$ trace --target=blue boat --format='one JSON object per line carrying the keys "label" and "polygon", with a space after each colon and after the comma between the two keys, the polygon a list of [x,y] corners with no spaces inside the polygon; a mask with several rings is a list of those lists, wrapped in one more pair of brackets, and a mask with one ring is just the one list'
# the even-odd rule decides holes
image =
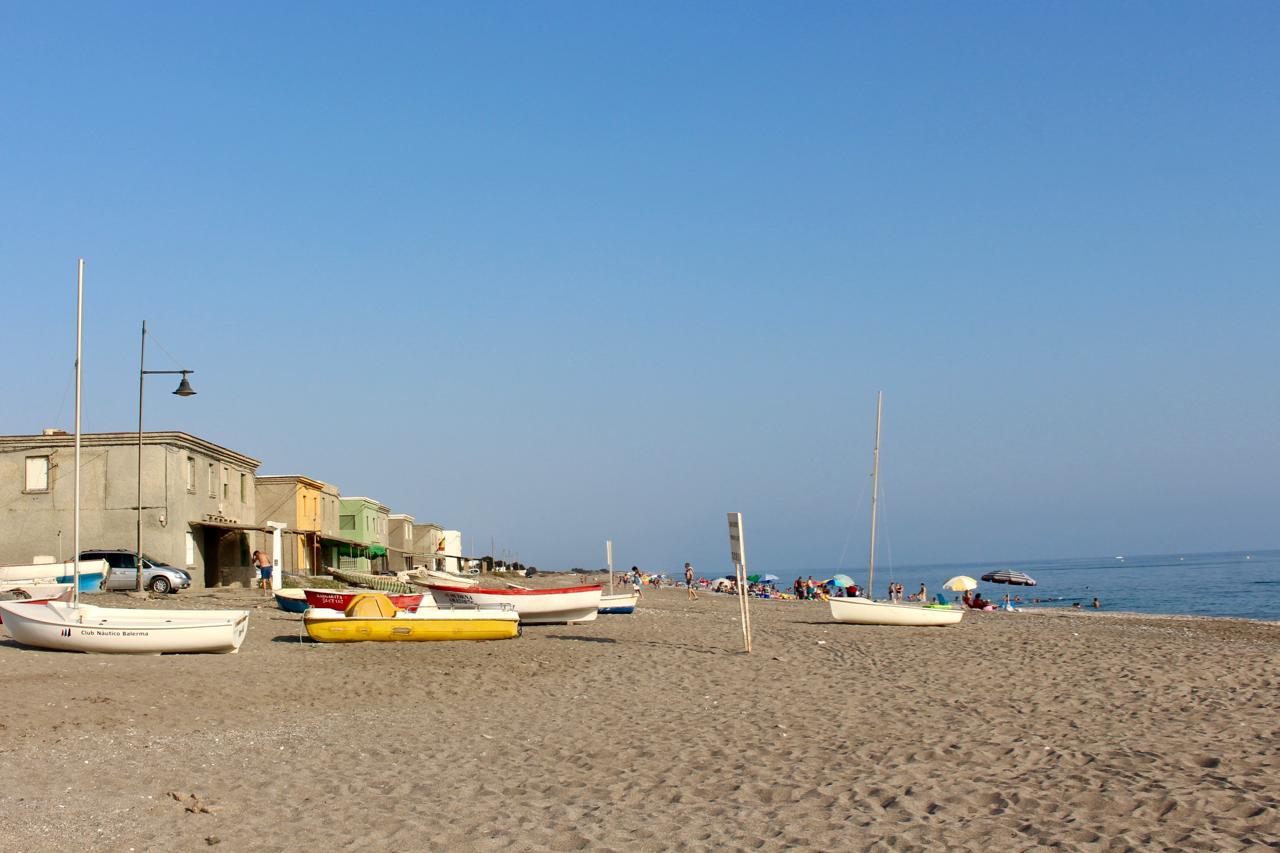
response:
{"label": "blue boat", "polygon": [[602,595],[598,609],[598,614],[611,615],[619,615],[632,614],[639,599],[639,593],[632,592],[623,594],[607,595]]}
{"label": "blue boat", "polygon": [[286,612],[303,614],[309,607],[304,590],[298,589],[280,589],[275,592],[275,599],[280,609]]}
{"label": "blue boat", "polygon": [[[6,586],[13,585],[72,584],[75,579],[74,562],[63,562],[10,566],[0,566],[0,583]],[[78,592],[85,593],[100,592],[104,587],[108,570],[106,560],[81,560]]]}

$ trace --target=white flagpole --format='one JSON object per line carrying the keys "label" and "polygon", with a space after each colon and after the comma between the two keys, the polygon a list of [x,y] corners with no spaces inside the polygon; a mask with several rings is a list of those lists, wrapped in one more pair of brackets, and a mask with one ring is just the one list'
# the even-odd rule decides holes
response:
{"label": "white flagpole", "polygon": [[611,597],[614,593],[613,561],[612,558],[612,545],[611,540],[607,540],[606,544],[609,580],[609,588]]}

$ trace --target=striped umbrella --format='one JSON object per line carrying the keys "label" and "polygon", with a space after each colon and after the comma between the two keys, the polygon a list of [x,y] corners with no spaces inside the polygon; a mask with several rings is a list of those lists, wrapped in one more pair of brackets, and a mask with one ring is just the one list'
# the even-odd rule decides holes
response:
{"label": "striped umbrella", "polygon": [[1000,570],[987,573],[982,576],[981,580],[985,582],[1004,583],[1013,585],[1036,586],[1037,581],[1025,574],[1020,572],[1005,570]]}

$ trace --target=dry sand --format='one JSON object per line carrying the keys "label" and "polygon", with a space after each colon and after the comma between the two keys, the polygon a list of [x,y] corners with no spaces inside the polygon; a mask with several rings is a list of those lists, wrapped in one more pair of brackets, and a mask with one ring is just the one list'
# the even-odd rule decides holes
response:
{"label": "dry sand", "polygon": [[[239,655],[129,658],[24,650],[6,638],[0,645],[5,691],[0,713],[0,851],[179,851],[216,848],[220,851],[783,850],[1237,850],[1280,846],[1277,691],[1280,626],[1253,622],[1065,612],[969,614],[956,629],[870,628],[834,624],[820,602],[757,602],[753,608],[756,654],[741,656],[734,598],[649,590],[638,613],[571,627],[532,627],[510,642],[323,645],[299,644],[299,617],[266,608],[256,611]],[[226,593],[184,596],[185,606],[261,606],[262,598]]]}

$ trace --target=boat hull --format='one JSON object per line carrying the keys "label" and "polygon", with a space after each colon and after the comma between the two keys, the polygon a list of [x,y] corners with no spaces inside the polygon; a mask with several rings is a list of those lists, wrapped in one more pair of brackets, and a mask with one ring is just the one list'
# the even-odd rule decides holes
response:
{"label": "boat hull", "polygon": [[522,624],[555,624],[590,621],[598,617],[602,588],[595,586],[542,590],[513,589],[503,590],[465,588],[432,584],[428,587],[438,606],[475,606],[485,608],[506,605],[514,607]]}
{"label": "boat hull", "polygon": [[309,606],[303,590],[295,589],[280,589],[274,593],[276,603],[282,611],[299,614],[305,612]]}
{"label": "boat hull", "polygon": [[633,592],[624,594],[608,595],[602,595],[598,609],[598,614],[609,615],[632,614],[639,600],[639,595]]}
{"label": "boat hull", "polygon": [[[0,585],[24,584],[72,584],[75,577],[74,561],[59,563],[0,566]],[[80,565],[80,580],[78,592],[83,593],[97,592],[104,589],[109,570],[105,560],[81,560]]]}
{"label": "boat hull", "polygon": [[348,617],[341,611],[313,607],[304,616],[304,624],[309,635],[315,642],[332,643],[360,642],[367,641],[384,642],[469,640],[476,641],[509,639],[520,635],[519,615],[510,611],[429,611],[425,613],[390,617]]}
{"label": "boat hull", "polygon": [[245,638],[249,611],[192,611],[104,608],[86,605],[78,608],[64,602],[37,604],[25,602],[0,602],[5,627],[13,638],[21,644],[38,648],[95,653],[153,655],[172,653],[236,653]]}
{"label": "boat hull", "polygon": [[[367,593],[360,590],[348,590],[344,591],[313,589],[304,589],[303,591],[307,607],[344,611],[358,595]],[[435,608],[435,603],[424,593],[385,593],[385,597],[399,610],[408,610],[423,607],[423,598],[428,598],[427,608]]]}
{"label": "boat hull", "polygon": [[964,611],[936,607],[930,608],[885,602],[876,602],[863,598],[831,598],[829,602],[832,616],[836,621],[849,624],[928,627],[954,625],[960,622]]}

